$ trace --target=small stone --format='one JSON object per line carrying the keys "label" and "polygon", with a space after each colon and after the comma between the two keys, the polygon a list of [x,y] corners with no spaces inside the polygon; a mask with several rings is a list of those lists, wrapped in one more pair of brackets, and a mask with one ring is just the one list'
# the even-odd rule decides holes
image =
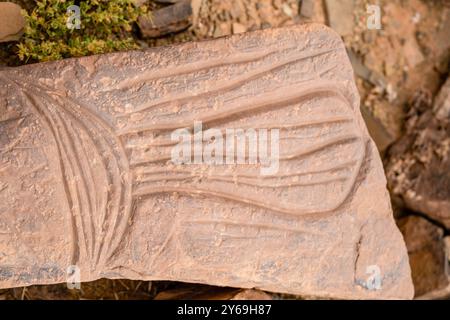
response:
{"label": "small stone", "polygon": [[199,19],[200,12],[202,4],[203,4],[203,0],[191,0],[192,16],[193,16],[192,21],[193,19],[193,26],[197,26]]}
{"label": "small stone", "polygon": [[450,236],[446,236],[444,239],[445,249],[447,260],[448,263],[450,263]]}
{"label": "small stone", "polygon": [[260,27],[262,28],[260,29],[268,29],[272,27],[271,23],[269,22],[262,22]]}
{"label": "small stone", "polygon": [[308,18],[312,18],[314,15],[314,9],[315,1],[313,0],[303,0],[301,1],[301,5],[300,12],[301,16]]}
{"label": "small stone", "polygon": [[231,25],[228,23],[224,22],[222,23],[218,23],[218,25],[216,25],[214,32],[214,36],[215,38],[231,34]]}
{"label": "small stone", "polygon": [[338,1],[334,0],[325,0],[327,14],[330,27],[342,36],[349,35],[353,33],[354,22],[354,18],[353,14],[354,10],[354,0],[342,0]]}
{"label": "small stone", "polygon": [[395,141],[395,137],[387,130],[385,126],[367,107],[363,105],[361,108],[361,113],[365,122],[369,132],[377,147],[380,153],[382,153]]}
{"label": "small stone", "polygon": [[372,72],[371,71],[368,67],[366,67],[362,61],[362,59],[351,49],[347,49],[347,51],[351,64],[352,62],[353,69],[356,75],[361,78],[367,81],[370,81]]}
{"label": "small stone", "polygon": [[0,42],[4,42],[15,41],[19,40],[22,34],[25,25],[25,21],[21,13],[21,7],[15,3],[7,2],[0,2]]}
{"label": "small stone", "polygon": [[233,35],[234,34],[243,33],[247,31],[246,27],[243,25],[239,23],[236,22],[232,24]]}
{"label": "small stone", "polygon": [[292,9],[288,4],[284,3],[282,7],[283,12],[288,16],[292,18],[293,16],[294,18],[294,13]]}
{"label": "small stone", "polygon": [[442,120],[443,121],[450,119],[450,77],[449,77],[441,89],[435,100],[435,103],[433,107],[433,111],[438,119]]}
{"label": "small stone", "polygon": [[138,18],[138,23],[141,33],[144,38],[152,38],[161,37],[161,36],[182,31],[188,28],[192,23],[192,10],[190,0],[181,0],[174,4],[151,12],[151,16],[142,16]]}
{"label": "small stone", "polygon": [[405,43],[402,48],[402,52],[410,68],[414,68],[425,60],[425,58],[415,38],[408,38],[408,39]]}
{"label": "small stone", "polygon": [[348,55],[353,67],[355,74],[359,77],[369,82],[373,85],[383,90],[387,88],[386,81],[383,76],[372,70],[365,65],[360,57],[351,49],[347,49]]}

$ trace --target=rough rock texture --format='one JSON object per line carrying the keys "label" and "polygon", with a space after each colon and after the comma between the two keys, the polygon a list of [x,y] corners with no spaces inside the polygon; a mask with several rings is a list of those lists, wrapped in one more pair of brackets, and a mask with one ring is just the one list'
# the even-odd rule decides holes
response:
{"label": "rough rock texture", "polygon": [[410,216],[399,220],[398,225],[404,237],[408,251],[416,297],[424,297],[433,293],[444,292],[444,289],[448,287],[450,283],[449,263],[443,236],[443,230],[423,218],[415,216]]}
{"label": "rough rock texture", "polygon": [[301,1],[300,13],[302,17],[311,18],[313,17],[315,12],[315,8],[316,4],[314,0],[305,0]]}
{"label": "rough rock texture", "polygon": [[264,292],[257,290],[249,289],[245,289],[247,290],[242,290],[229,300],[272,300],[272,297],[268,294]]}
{"label": "rough rock texture", "polygon": [[433,109],[436,116],[439,120],[449,121],[450,117],[450,77],[449,77],[436,98]]}
{"label": "rough rock texture", "polygon": [[178,32],[184,30],[190,26],[192,22],[192,9],[190,0],[182,0],[169,6],[153,11],[150,16],[142,16],[138,18],[138,23],[141,33],[144,38],[150,38],[159,37],[168,34]]}
{"label": "rough rock texture", "polygon": [[161,291],[155,298],[155,300],[271,300],[272,296],[265,292],[259,290],[249,289],[240,289],[225,287],[219,287],[192,285],[185,285],[178,288]]}
{"label": "rough rock texture", "polygon": [[[67,266],[79,266],[82,282],[100,278],[161,279],[247,288],[309,296],[344,298],[412,298],[413,290],[407,253],[402,237],[394,222],[382,166],[375,146],[369,136],[359,111],[359,97],[354,84],[353,73],[340,37],[325,26],[307,25],[237,35],[210,41],[155,48],[147,51],[110,54],[0,70],[0,287],[65,282]],[[278,173],[262,176],[259,164],[247,165],[172,164],[170,156],[173,145],[170,134],[177,128],[192,128],[194,121],[202,121],[207,128],[278,128],[280,132],[280,160]]]}
{"label": "rough rock texture", "polygon": [[25,21],[21,13],[21,7],[16,4],[9,2],[0,2],[0,42],[15,41],[19,39],[23,31],[25,25]]}
{"label": "rough rock texture", "polygon": [[450,79],[449,79],[436,99],[433,108],[427,107],[416,107],[415,113],[410,115],[406,127],[406,133],[389,151],[386,170],[390,188],[395,196],[399,196],[404,202],[406,206],[415,211],[423,213],[443,225],[448,229],[450,228]]}
{"label": "rough rock texture", "polygon": [[354,0],[342,0],[338,1],[334,0],[325,0],[327,16],[330,27],[343,37],[352,33],[355,19],[353,15],[354,11]]}

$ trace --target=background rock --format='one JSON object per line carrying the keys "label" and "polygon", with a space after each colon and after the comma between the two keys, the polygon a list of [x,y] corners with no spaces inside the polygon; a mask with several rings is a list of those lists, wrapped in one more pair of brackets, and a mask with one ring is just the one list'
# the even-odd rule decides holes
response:
{"label": "background rock", "polygon": [[191,0],[181,0],[173,4],[151,12],[150,16],[142,16],[138,19],[138,23],[141,33],[144,38],[154,38],[163,36],[168,34],[182,31],[189,27],[192,23],[192,15]]}
{"label": "background rock", "polygon": [[272,295],[263,291],[252,289],[242,289],[222,287],[217,287],[201,285],[182,284],[176,288],[162,291],[153,299],[158,300],[272,300]]}
{"label": "background rock", "polygon": [[13,3],[9,2],[0,2],[0,42],[16,41],[20,39],[21,34],[23,33],[23,29],[25,25],[25,21],[21,13],[21,7]]}
{"label": "background rock", "polygon": [[386,172],[389,186],[394,195],[402,198],[406,206],[412,210],[423,213],[439,223],[450,229],[450,118],[443,116],[439,119],[436,114],[446,114],[445,108],[450,104],[450,97],[447,86],[445,86],[435,105],[434,112],[430,106],[419,103],[411,110],[406,125],[407,132],[399,141],[395,143],[389,151],[387,159]]}
{"label": "background rock", "polygon": [[327,16],[329,25],[333,29],[342,36],[344,36],[352,34],[354,25],[354,0],[342,0],[338,1],[334,0],[325,0]]}
{"label": "background rock", "polygon": [[416,297],[431,295],[444,289],[449,285],[449,262],[443,235],[444,233],[442,229],[429,222],[423,218],[415,216],[409,216],[398,221],[399,227],[404,237],[408,251],[412,273]]}

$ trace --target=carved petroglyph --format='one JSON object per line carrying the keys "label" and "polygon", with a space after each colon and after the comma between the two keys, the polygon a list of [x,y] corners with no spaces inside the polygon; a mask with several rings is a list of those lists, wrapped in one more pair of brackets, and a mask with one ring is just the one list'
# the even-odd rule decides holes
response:
{"label": "carved petroglyph", "polygon": [[77,104],[72,99],[68,99],[39,85],[25,86],[13,77],[9,82],[13,83],[26,104],[34,109],[51,133],[57,148],[63,186],[71,213],[68,219],[72,226],[72,249],[71,260],[72,264],[78,264],[82,260],[89,261],[93,269],[111,257],[116,246],[115,242],[126,229],[122,224],[127,224],[127,218],[131,212],[131,185],[129,181],[128,162],[121,143],[112,130],[104,121],[84,107]]}
{"label": "carved petroglyph", "polygon": [[[359,114],[359,104],[351,69],[339,38],[323,27],[309,26],[258,32],[212,41],[146,51],[97,56],[5,70],[0,73],[1,111],[9,117],[0,119],[0,177],[0,238],[7,240],[0,245],[0,270],[7,270],[0,278],[0,287],[67,281],[58,273],[48,279],[33,275],[32,266],[45,266],[44,260],[64,270],[73,265],[79,267],[82,281],[106,277],[114,278],[167,279],[243,287],[258,287],[273,291],[335,297],[411,297],[411,290],[407,258],[401,238],[392,220],[380,162]],[[201,122],[205,130],[213,128],[224,135],[228,129],[279,129],[279,169],[272,175],[261,175],[261,163],[247,161],[245,165],[233,162],[216,165],[200,162],[180,164],[171,162],[171,151],[178,142],[171,139],[172,131],[183,128],[192,133],[196,122]],[[368,265],[378,265],[387,275],[380,290],[369,292],[361,286]],[[30,276],[26,279],[16,276],[28,268]],[[361,239],[362,225],[372,234]],[[382,248],[378,255],[369,253],[374,246]],[[384,236],[378,237],[375,230],[381,230]]]}

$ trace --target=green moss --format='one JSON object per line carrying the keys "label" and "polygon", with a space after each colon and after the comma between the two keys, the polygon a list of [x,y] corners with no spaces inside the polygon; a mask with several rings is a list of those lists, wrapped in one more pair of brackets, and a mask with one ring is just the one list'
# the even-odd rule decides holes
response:
{"label": "green moss", "polygon": [[66,9],[76,1],[52,0],[38,0],[34,9],[31,13],[23,12],[26,22],[26,26],[21,41],[18,45],[18,55],[21,61],[45,61],[56,60],[71,57],[75,57],[137,48],[137,44],[132,36],[132,25],[137,19],[139,15],[146,13],[146,7],[136,7],[131,0],[85,0],[79,2],[81,20],[80,29],[68,28],[67,23],[71,14]]}

